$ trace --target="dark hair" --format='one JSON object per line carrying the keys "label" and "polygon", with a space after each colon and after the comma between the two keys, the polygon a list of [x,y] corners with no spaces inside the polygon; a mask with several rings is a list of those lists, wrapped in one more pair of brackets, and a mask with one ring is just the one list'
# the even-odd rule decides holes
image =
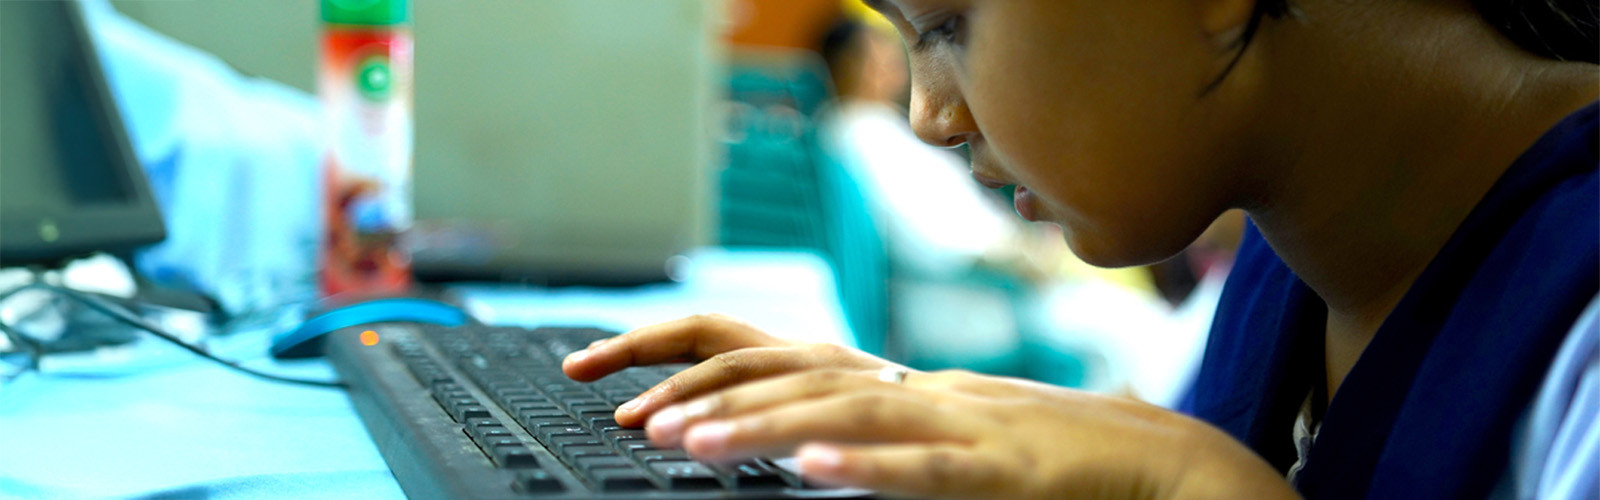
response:
{"label": "dark hair", "polygon": [[[1471,0],[1475,7],[1486,21],[1519,46],[1541,56],[1562,61],[1574,61],[1600,64],[1600,6],[1598,0]],[[1257,0],[1253,14],[1235,47],[1237,51],[1233,59],[1218,78],[1208,85],[1203,93],[1209,93],[1230,73],[1266,18],[1283,18],[1291,12],[1289,0]]]}
{"label": "dark hair", "polygon": [[1503,34],[1522,47],[1539,55],[1559,60],[1600,63],[1600,10],[1600,3],[1593,0],[1473,0],[1473,4],[1487,21]]}
{"label": "dark hair", "polygon": [[830,75],[834,80],[834,92],[843,92],[840,79],[845,77],[847,72],[843,65],[846,61],[847,55],[854,47],[865,28],[864,24],[848,19],[842,19],[829,27],[822,37],[818,45],[819,53],[826,65]]}

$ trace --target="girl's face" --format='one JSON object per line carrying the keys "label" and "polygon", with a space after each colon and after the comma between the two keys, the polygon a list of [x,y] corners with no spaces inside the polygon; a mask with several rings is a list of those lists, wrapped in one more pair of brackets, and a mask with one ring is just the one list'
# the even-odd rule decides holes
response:
{"label": "girl's face", "polygon": [[1239,154],[1249,146],[1245,127],[1252,78],[1248,56],[1216,90],[1206,91],[1234,55],[1230,45],[1253,2],[1235,0],[867,0],[894,23],[909,47],[913,78],[911,124],[922,139],[937,146],[971,145],[974,176],[989,184],[1018,184],[1018,210],[1024,217],[1060,224],[1073,251],[1090,263],[1106,266],[1145,264],[1169,257],[1187,245],[1227,208],[1243,203],[1249,178],[1239,166],[1253,163]]}

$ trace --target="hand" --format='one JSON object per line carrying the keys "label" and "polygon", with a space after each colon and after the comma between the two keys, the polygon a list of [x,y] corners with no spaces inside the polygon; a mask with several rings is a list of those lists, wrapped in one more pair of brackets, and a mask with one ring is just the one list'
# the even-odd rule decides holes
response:
{"label": "hand", "polygon": [[643,328],[615,337],[595,342],[582,351],[572,353],[563,362],[563,371],[574,380],[591,381],[628,367],[689,360],[701,363],[681,372],[619,407],[614,418],[623,426],[636,427],[643,425],[646,418],[659,409],[711,391],[775,375],[822,368],[849,369],[876,369],[893,364],[860,351],[831,344],[803,343],[777,338],[741,321],[715,314],[695,316]]}
{"label": "hand", "polygon": [[913,373],[901,384],[878,381],[877,370],[810,370],[735,386],[656,412],[647,427],[651,439],[661,446],[683,445],[697,459],[716,461],[796,453],[807,480],[871,489],[890,496],[1027,499],[1298,498],[1294,491],[1270,466],[1222,432],[1187,417],[1132,400],[1095,395],[1018,380],[981,376],[963,372]]}

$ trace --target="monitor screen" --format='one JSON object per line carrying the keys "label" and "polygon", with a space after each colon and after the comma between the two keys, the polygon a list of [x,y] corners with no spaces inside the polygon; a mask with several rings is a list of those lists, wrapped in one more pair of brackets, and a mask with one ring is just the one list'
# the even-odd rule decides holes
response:
{"label": "monitor screen", "polygon": [[84,25],[80,6],[74,2],[0,2],[0,266],[53,262],[95,251],[116,251],[161,240],[163,233],[160,217],[131,148]]}

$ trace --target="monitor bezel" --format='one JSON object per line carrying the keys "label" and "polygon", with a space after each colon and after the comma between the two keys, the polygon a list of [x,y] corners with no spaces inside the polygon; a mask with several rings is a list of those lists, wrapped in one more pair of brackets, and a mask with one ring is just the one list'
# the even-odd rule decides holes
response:
{"label": "monitor bezel", "polygon": [[91,98],[100,102],[90,106],[97,124],[106,135],[106,142],[112,150],[108,156],[122,165],[115,166],[125,177],[130,189],[128,203],[115,206],[79,206],[57,213],[47,209],[24,207],[7,207],[0,199],[0,266],[37,265],[58,265],[68,260],[97,252],[120,253],[165,239],[166,230],[159,208],[150,188],[142,165],[133,150],[118,103],[112,93],[100,59],[99,48],[89,33],[83,5],[77,0],[56,3],[64,12],[71,36],[78,40],[79,54],[68,64],[76,64],[86,77]]}

